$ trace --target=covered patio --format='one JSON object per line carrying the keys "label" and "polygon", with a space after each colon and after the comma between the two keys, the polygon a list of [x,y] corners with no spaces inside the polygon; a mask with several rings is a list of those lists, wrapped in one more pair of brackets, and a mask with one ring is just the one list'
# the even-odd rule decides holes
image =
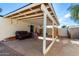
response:
{"label": "covered patio", "polygon": [[[4,17],[4,18],[9,19],[11,19],[11,24],[13,24],[13,20],[17,20],[17,24],[19,20],[20,21],[21,20],[26,21],[26,23],[31,20],[32,20],[34,27],[34,32],[38,30],[39,32],[39,27],[38,29],[39,25],[41,27],[43,31],[42,30],[43,34],[43,35],[38,36],[39,40],[41,36],[42,42],[42,51],[44,55],[47,54],[48,50],[49,51],[56,40],[57,38],[58,40],[58,36],[57,27],[59,24],[58,19],[57,21],[57,16],[56,15],[53,7],[51,3],[40,3],[36,4],[36,3],[31,4],[33,3],[29,4],[30,5],[26,6],[25,7],[20,9],[5,16]],[[49,45],[47,47],[46,43],[47,44],[46,42],[47,38],[47,34],[48,29],[51,29],[51,31],[48,31],[52,33],[49,35],[48,36],[51,40],[49,41],[51,41]],[[51,26],[51,28],[48,28],[48,26]]]}

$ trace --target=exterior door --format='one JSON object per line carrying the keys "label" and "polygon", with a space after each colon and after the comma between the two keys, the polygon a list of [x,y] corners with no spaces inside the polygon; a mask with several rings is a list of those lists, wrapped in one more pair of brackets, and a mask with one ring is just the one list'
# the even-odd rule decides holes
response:
{"label": "exterior door", "polygon": [[30,25],[30,32],[34,32],[34,25]]}

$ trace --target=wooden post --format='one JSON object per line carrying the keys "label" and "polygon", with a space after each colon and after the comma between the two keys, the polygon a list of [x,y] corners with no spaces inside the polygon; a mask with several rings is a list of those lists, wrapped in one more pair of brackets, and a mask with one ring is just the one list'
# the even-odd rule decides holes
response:
{"label": "wooden post", "polygon": [[[54,27],[54,23],[56,23],[54,19],[51,15],[43,3],[41,6],[41,10],[42,10],[44,14],[43,27],[43,54],[45,55],[50,49],[54,43],[56,39],[52,36],[52,40],[52,42],[48,45],[50,46],[46,47],[46,25],[47,21],[46,17],[48,16],[51,21],[52,19],[53,24],[52,22],[52,27],[53,27]],[[52,35],[54,34],[54,31],[53,31],[52,32]],[[52,28],[52,30],[53,30],[54,28]]]}
{"label": "wooden post", "polygon": [[46,21],[46,15],[44,11],[44,15],[43,26],[43,39],[44,37],[43,42],[43,53],[45,56],[46,44],[46,23],[47,19]]}
{"label": "wooden post", "polygon": [[36,30],[36,19],[34,19],[34,33]]}
{"label": "wooden post", "polygon": [[54,38],[54,22],[52,20],[52,41]]}

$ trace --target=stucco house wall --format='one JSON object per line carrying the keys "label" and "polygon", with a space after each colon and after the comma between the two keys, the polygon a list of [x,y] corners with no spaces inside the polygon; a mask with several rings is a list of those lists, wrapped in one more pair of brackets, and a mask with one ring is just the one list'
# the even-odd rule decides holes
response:
{"label": "stucco house wall", "polygon": [[29,31],[29,26],[28,22],[20,20],[19,21],[15,20],[12,20],[12,23],[11,20],[12,19],[8,19],[1,17],[0,18],[0,40],[2,40],[8,37],[13,36],[14,36],[16,31]]}

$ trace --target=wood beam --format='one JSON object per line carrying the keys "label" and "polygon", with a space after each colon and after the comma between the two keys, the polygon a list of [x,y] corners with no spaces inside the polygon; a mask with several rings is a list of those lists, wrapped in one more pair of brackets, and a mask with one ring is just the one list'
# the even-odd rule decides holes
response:
{"label": "wood beam", "polygon": [[45,55],[46,54],[45,49],[46,51],[46,22],[47,24],[46,20],[47,22],[46,17],[46,13],[44,11],[44,15],[43,26],[43,54]]}
{"label": "wood beam", "polygon": [[57,21],[57,16],[54,9],[50,3],[48,3],[48,4],[50,8],[54,14],[57,22],[59,25],[58,19]]}
{"label": "wood beam", "polygon": [[20,19],[25,18],[34,17],[43,15],[43,13],[38,13],[40,14],[35,14],[23,17],[15,18],[12,19]]}
{"label": "wood beam", "polygon": [[43,16],[39,16],[41,17],[34,17],[26,18],[18,19],[16,20],[21,20],[26,19],[24,20],[29,19],[36,19],[34,18],[39,19],[43,19]]}
{"label": "wood beam", "polygon": [[[32,19],[30,20],[37,18],[38,19],[42,19],[44,17],[42,16],[37,16],[35,17],[31,17],[27,18],[17,19],[15,20],[27,20]],[[8,19],[10,19],[9,17]]]}

